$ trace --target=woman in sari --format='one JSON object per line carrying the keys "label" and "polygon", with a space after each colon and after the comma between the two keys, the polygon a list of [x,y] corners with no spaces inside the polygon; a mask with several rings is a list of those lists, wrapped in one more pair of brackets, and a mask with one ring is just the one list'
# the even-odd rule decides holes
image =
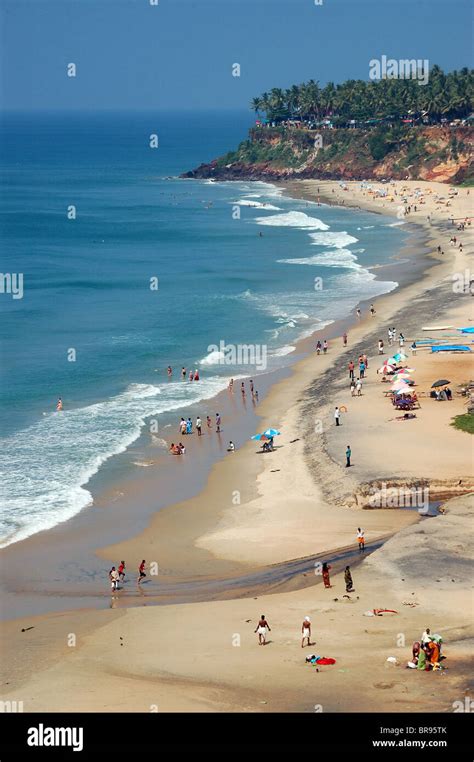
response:
{"label": "woman in sari", "polygon": [[415,641],[413,644],[412,649],[412,662],[416,665],[418,664],[419,654],[420,656],[421,645],[419,641]]}
{"label": "woman in sari", "polygon": [[426,645],[426,649],[427,657],[431,666],[433,670],[439,668],[439,644],[433,641],[431,641]]}
{"label": "woman in sari", "polygon": [[329,588],[331,587],[330,580],[329,571],[331,567],[328,563],[324,562],[322,568],[322,574],[325,588]]}

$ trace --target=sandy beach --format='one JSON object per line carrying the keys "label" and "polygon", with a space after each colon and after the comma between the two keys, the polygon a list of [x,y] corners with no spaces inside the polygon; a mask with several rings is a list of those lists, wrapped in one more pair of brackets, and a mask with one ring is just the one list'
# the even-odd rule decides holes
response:
{"label": "sandy beach", "polygon": [[[451,426],[452,417],[466,412],[466,399],[454,390],[473,376],[471,354],[433,353],[426,349],[409,350],[411,343],[433,335],[421,326],[442,325],[454,327],[435,334],[454,342],[455,328],[472,325],[472,295],[453,291],[453,278],[469,272],[473,249],[472,227],[459,232],[453,222],[470,218],[472,207],[467,189],[459,187],[446,206],[450,187],[441,183],[397,182],[389,189],[395,201],[368,191],[364,184],[308,180],[286,185],[287,194],[396,216],[401,198],[418,207],[405,220],[421,229],[431,254],[425,270],[416,269],[416,255],[397,267],[414,268],[418,276],[409,284],[374,301],[375,315],[362,303],[360,320],[354,316],[330,339],[328,354],[316,356],[312,336],[296,352],[313,350],[279,380],[252,414],[259,416],[259,429],[274,425],[281,431],[272,453],[261,454],[255,442],[248,441],[218,460],[199,494],[153,512],[149,526],[99,550],[104,569],[125,558],[130,580],[112,599],[103,580],[104,610],[84,609],[11,620],[1,626],[3,656],[2,700],[23,700],[26,711],[151,711],[232,712],[321,711],[452,711],[453,701],[463,699],[469,689],[469,647],[472,643],[472,585],[468,568],[472,560],[472,436]],[[387,328],[392,325],[402,332],[420,403],[415,419],[399,420],[376,370],[397,346],[388,347]],[[405,669],[413,643],[427,626],[444,636],[447,670],[427,674]],[[399,490],[425,489],[434,514],[440,501],[443,513],[421,519],[417,507],[370,508],[369,495],[385,486]],[[369,362],[360,397],[351,397],[347,366],[365,352]],[[333,567],[330,590],[323,587],[318,561],[310,561],[302,572],[286,573],[291,562],[315,557],[327,560]],[[429,396],[433,381],[448,378],[454,395],[451,402],[438,402]],[[137,590],[134,572],[143,557],[160,570]],[[272,630],[265,648],[258,648],[255,630],[260,613],[265,613]],[[300,647],[302,619],[311,616],[314,646]],[[336,658],[336,664],[316,669],[304,661],[310,653]],[[342,570],[347,559],[353,569],[354,591],[346,598]],[[364,527],[367,546],[366,557],[358,557],[357,528]],[[375,608],[396,609],[396,615],[364,616]],[[335,427],[334,406],[344,407],[340,426]],[[351,468],[345,468],[345,449],[351,444]],[[348,331],[348,346],[343,346],[342,329]],[[378,339],[384,341],[384,355],[378,353]],[[48,611],[48,595],[43,591],[44,609]],[[7,561],[16,551],[6,549]],[[196,580],[203,586],[193,592]]]}

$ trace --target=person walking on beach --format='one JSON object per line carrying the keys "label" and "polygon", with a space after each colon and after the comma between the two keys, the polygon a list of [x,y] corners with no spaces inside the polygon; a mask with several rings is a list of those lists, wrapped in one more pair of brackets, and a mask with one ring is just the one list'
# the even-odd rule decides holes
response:
{"label": "person walking on beach", "polygon": [[250,379],[249,383],[251,395],[254,396],[254,383],[252,379]]}
{"label": "person walking on beach", "polygon": [[309,616],[305,616],[302,625],[302,638],[301,647],[304,648],[304,641],[307,640],[307,645],[310,646],[311,644],[310,640],[311,638],[311,622]]}
{"label": "person walking on beach", "polygon": [[355,381],[353,378],[351,381],[350,388],[351,396],[353,397],[355,396],[356,386]]}
{"label": "person walking on beach", "polygon": [[388,340],[389,346],[392,346],[392,330],[390,327],[388,330]]}
{"label": "person walking on beach", "polygon": [[318,340],[317,344],[316,345],[316,351],[317,355],[320,355],[321,350],[322,346],[320,341]]}
{"label": "person walking on beach", "polygon": [[357,531],[357,537],[359,548],[359,552],[363,552],[365,549],[365,534],[364,530],[359,527]]}
{"label": "person walking on beach", "polygon": [[241,393],[243,398],[244,398],[246,393],[245,390],[245,383],[243,382],[241,382]]}
{"label": "person walking on beach", "polygon": [[336,427],[340,425],[340,412],[339,407],[336,406],[335,408],[334,415]]}
{"label": "person walking on beach", "polygon": [[346,332],[344,332],[342,337],[343,339],[343,346],[346,347],[347,345],[348,337]]}
{"label": "person walking on beach", "polygon": [[233,387],[234,381],[232,377],[229,382],[228,389],[229,391],[233,393]]}
{"label": "person walking on beach", "polygon": [[186,434],[186,427],[187,429],[186,421],[183,419],[185,418],[181,418],[179,426],[180,432],[181,436],[182,435]]}
{"label": "person walking on beach", "polygon": [[111,585],[111,588],[112,592],[116,591],[118,588],[119,579],[119,575],[115,567],[114,565],[109,572],[109,577]]}
{"label": "person walking on beach", "polygon": [[326,354],[328,349],[328,344],[327,340],[324,340],[323,345],[323,353]]}
{"label": "person walking on beach", "polygon": [[219,433],[220,433],[221,429],[221,418],[219,414],[217,412],[216,414],[216,432]]}
{"label": "person walking on beach", "polygon": [[191,418],[188,418],[186,422],[186,429],[185,433],[188,434],[192,434],[192,422]]}
{"label": "person walking on beach", "polygon": [[378,349],[379,355],[383,355],[384,351],[384,344],[382,339],[379,339],[378,344]]}
{"label": "person walking on beach", "polygon": [[123,561],[121,561],[118,568],[118,574],[121,581],[123,582],[123,581],[125,577],[125,562]]}
{"label": "person walking on beach", "polygon": [[411,345],[411,351],[413,356],[416,356],[417,346],[416,342],[414,340],[413,343]]}
{"label": "person walking on beach", "polygon": [[145,567],[146,569],[146,561],[144,560],[143,559],[139,566],[138,573],[139,571],[139,575],[137,579],[137,584],[141,584],[142,580],[146,577]]}
{"label": "person walking on beach", "polygon": [[196,422],[196,428],[198,435],[198,437],[200,437],[202,433],[202,421],[200,417],[198,416],[197,415]]}
{"label": "person walking on beach", "polygon": [[327,562],[323,562],[322,568],[322,572],[323,580],[325,588],[329,588],[331,587],[330,580],[329,571],[331,567]]}
{"label": "person walking on beach", "polygon": [[348,365],[349,375],[349,377],[352,381],[354,378],[354,362],[351,360]]}
{"label": "person walking on beach", "polygon": [[356,382],[356,387],[355,387],[357,394],[357,396],[361,396],[362,383],[360,378],[358,378]]}
{"label": "person walking on beach", "polygon": [[345,567],[344,578],[346,586],[346,593],[353,591],[353,582],[351,573],[349,565]]}
{"label": "person walking on beach", "polygon": [[366,366],[364,361],[362,359],[359,363],[359,376],[362,380],[365,376],[365,372]]}
{"label": "person walking on beach", "polygon": [[369,363],[367,355],[365,353],[362,355],[362,359],[365,365],[365,368],[368,369],[369,367]]}
{"label": "person walking on beach", "polygon": [[357,307],[356,314],[358,319],[362,318],[361,317],[361,310],[358,308]]}
{"label": "person walking on beach", "polygon": [[258,633],[259,645],[266,645],[266,637],[267,629],[270,633],[271,629],[266,619],[264,614],[261,614],[261,616],[256,629],[254,633]]}
{"label": "person walking on beach", "polygon": [[371,304],[370,307],[370,312],[373,317],[376,313],[376,311],[373,304]]}
{"label": "person walking on beach", "polygon": [[404,336],[400,331],[399,338],[399,346],[401,349],[404,345],[405,340]]}
{"label": "person walking on beach", "polygon": [[207,428],[210,429],[212,428],[212,421],[209,415],[208,414],[206,418]]}
{"label": "person walking on beach", "polygon": [[346,452],[346,468],[351,466],[351,450],[350,445],[347,445]]}

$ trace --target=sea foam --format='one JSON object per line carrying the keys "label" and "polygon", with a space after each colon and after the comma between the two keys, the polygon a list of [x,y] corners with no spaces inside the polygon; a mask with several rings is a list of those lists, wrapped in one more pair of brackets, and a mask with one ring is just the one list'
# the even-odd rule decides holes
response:
{"label": "sea foam", "polygon": [[326,231],[330,227],[317,218],[312,217],[303,212],[297,211],[291,211],[289,212],[269,217],[260,217],[255,220],[258,224],[262,225],[288,227],[294,227],[304,229],[319,230]]}

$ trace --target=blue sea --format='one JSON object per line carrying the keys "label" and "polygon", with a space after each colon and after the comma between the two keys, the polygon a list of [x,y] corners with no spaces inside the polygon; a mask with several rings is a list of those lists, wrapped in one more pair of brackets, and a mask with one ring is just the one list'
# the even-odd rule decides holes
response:
{"label": "blue sea", "polygon": [[[179,179],[178,174],[226,152],[244,139],[253,117],[249,114],[29,114],[4,116],[0,129],[2,274],[23,277],[22,293],[13,294],[4,276],[0,295],[2,500],[0,527],[0,546],[10,544],[72,517],[92,501],[87,486],[91,477],[136,441],[149,417],[172,421],[197,400],[211,398],[226,387],[230,377],[254,375],[287,363],[297,340],[348,314],[358,302],[390,291],[398,284],[376,279],[371,266],[389,261],[406,242],[407,232],[389,218],[287,198],[274,185],[257,182],[216,182]],[[242,360],[228,365],[227,347],[248,345],[266,350],[266,366],[256,368]],[[200,370],[200,383],[182,382],[180,367]],[[151,134],[158,135],[158,148],[150,148]],[[57,398],[62,397],[64,409],[56,413]],[[173,367],[173,377],[167,378],[166,366]]]}

